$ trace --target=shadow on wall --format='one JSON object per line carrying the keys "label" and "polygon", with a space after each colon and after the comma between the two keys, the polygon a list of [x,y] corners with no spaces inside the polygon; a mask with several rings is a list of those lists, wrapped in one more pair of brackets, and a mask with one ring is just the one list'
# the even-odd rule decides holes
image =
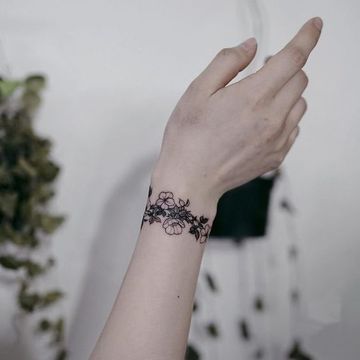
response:
{"label": "shadow on wall", "polygon": [[151,167],[154,162],[154,157],[149,157],[137,164],[124,180],[119,184],[111,194],[104,208],[103,215],[89,256],[87,272],[83,284],[84,284],[69,334],[69,343],[70,359],[83,359],[88,358],[103,327],[114,301],[125,273],[136,242],[147,195],[150,178]]}

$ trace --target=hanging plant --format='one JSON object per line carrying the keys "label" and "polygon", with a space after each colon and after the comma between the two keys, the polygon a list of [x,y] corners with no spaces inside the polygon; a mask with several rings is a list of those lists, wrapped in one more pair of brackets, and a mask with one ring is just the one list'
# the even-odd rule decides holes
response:
{"label": "hanging plant", "polygon": [[[49,241],[49,236],[64,222],[64,217],[50,213],[48,206],[54,195],[54,182],[59,173],[59,167],[51,158],[51,141],[37,134],[33,126],[34,115],[41,101],[40,94],[45,85],[45,78],[41,75],[32,75],[23,80],[10,80],[0,78],[0,267],[2,271],[15,273],[18,286],[17,303],[22,314],[30,314],[39,310],[48,308],[59,301],[63,296],[63,292],[57,289],[52,289],[40,292],[35,289],[34,282],[38,277],[43,276],[54,264],[54,259],[50,257],[46,259],[39,260],[39,251],[44,243]],[[35,331],[48,334],[51,346],[54,346],[55,360],[62,360],[66,358],[66,351],[64,345],[64,318],[50,319],[44,317],[39,322]]]}

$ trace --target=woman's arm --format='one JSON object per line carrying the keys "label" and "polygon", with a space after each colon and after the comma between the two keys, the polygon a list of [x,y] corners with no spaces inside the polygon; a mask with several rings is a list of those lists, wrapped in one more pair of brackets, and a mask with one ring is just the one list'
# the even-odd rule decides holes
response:
{"label": "woman's arm", "polygon": [[251,62],[256,52],[256,42],[252,39],[238,47],[222,50],[202,73],[194,80],[178,103],[167,125],[159,159],[154,170],[147,204],[138,241],[127,272],[109,318],[91,356],[91,360],[183,360],[190,323],[195,289],[204,248],[216,211],[217,201],[223,193],[279,166],[294,142],[298,132],[298,124],[306,109],[306,104],[302,94],[307,85],[307,78],[302,68],[320,36],[321,20],[317,18],[308,21],[287,46],[269,60],[259,71],[236,83],[227,85],[233,78]]}
{"label": "woman's arm", "polygon": [[[183,359],[190,322],[196,284],[208,230],[215,213],[215,200],[197,198],[197,194],[191,189],[184,189],[180,181],[166,184],[154,181],[145,216],[141,232],[129,267],[110,317],[93,354],[91,359],[135,359],[158,360]],[[198,238],[189,232],[192,225],[199,234]],[[201,216],[206,216],[206,223],[202,226],[200,220]],[[179,215],[177,219],[171,219],[172,215],[176,211]]]}

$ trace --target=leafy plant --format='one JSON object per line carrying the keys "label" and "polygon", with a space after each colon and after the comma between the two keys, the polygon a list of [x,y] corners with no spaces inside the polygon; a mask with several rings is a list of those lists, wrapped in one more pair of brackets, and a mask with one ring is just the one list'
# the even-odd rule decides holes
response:
{"label": "leafy plant", "polygon": [[[41,101],[41,94],[46,82],[45,77],[41,75],[32,75],[22,80],[0,79],[0,266],[7,272],[14,272],[18,284],[17,301],[21,313],[28,314],[47,308],[58,302],[63,296],[63,292],[57,289],[40,292],[35,289],[34,283],[37,278],[44,275],[56,263],[52,257],[38,261],[40,248],[64,221],[64,217],[49,212],[48,205],[55,194],[54,187],[54,182],[58,175],[60,168],[51,158],[51,140],[38,135],[33,126],[35,112]],[[37,326],[37,332],[49,334],[50,340],[50,345],[54,346],[55,359],[62,360],[66,358],[66,350],[64,346],[64,318],[54,319],[42,318]]]}

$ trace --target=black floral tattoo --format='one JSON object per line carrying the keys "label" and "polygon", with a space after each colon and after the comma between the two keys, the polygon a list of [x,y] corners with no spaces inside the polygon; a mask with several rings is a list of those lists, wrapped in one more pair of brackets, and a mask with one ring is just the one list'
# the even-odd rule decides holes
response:
{"label": "black floral tattoo", "polygon": [[150,225],[156,223],[162,223],[163,228],[168,235],[181,235],[188,224],[189,233],[194,235],[195,239],[201,243],[201,244],[206,242],[210,232],[211,227],[208,223],[209,219],[203,216],[198,217],[191,214],[190,210],[188,210],[190,203],[189,198],[185,201],[179,198],[177,203],[175,200],[173,193],[168,191],[160,192],[155,203],[151,203],[150,198],[152,194],[152,189],[150,185],[148,199],[144,214],[142,221],[141,228],[147,221]]}

